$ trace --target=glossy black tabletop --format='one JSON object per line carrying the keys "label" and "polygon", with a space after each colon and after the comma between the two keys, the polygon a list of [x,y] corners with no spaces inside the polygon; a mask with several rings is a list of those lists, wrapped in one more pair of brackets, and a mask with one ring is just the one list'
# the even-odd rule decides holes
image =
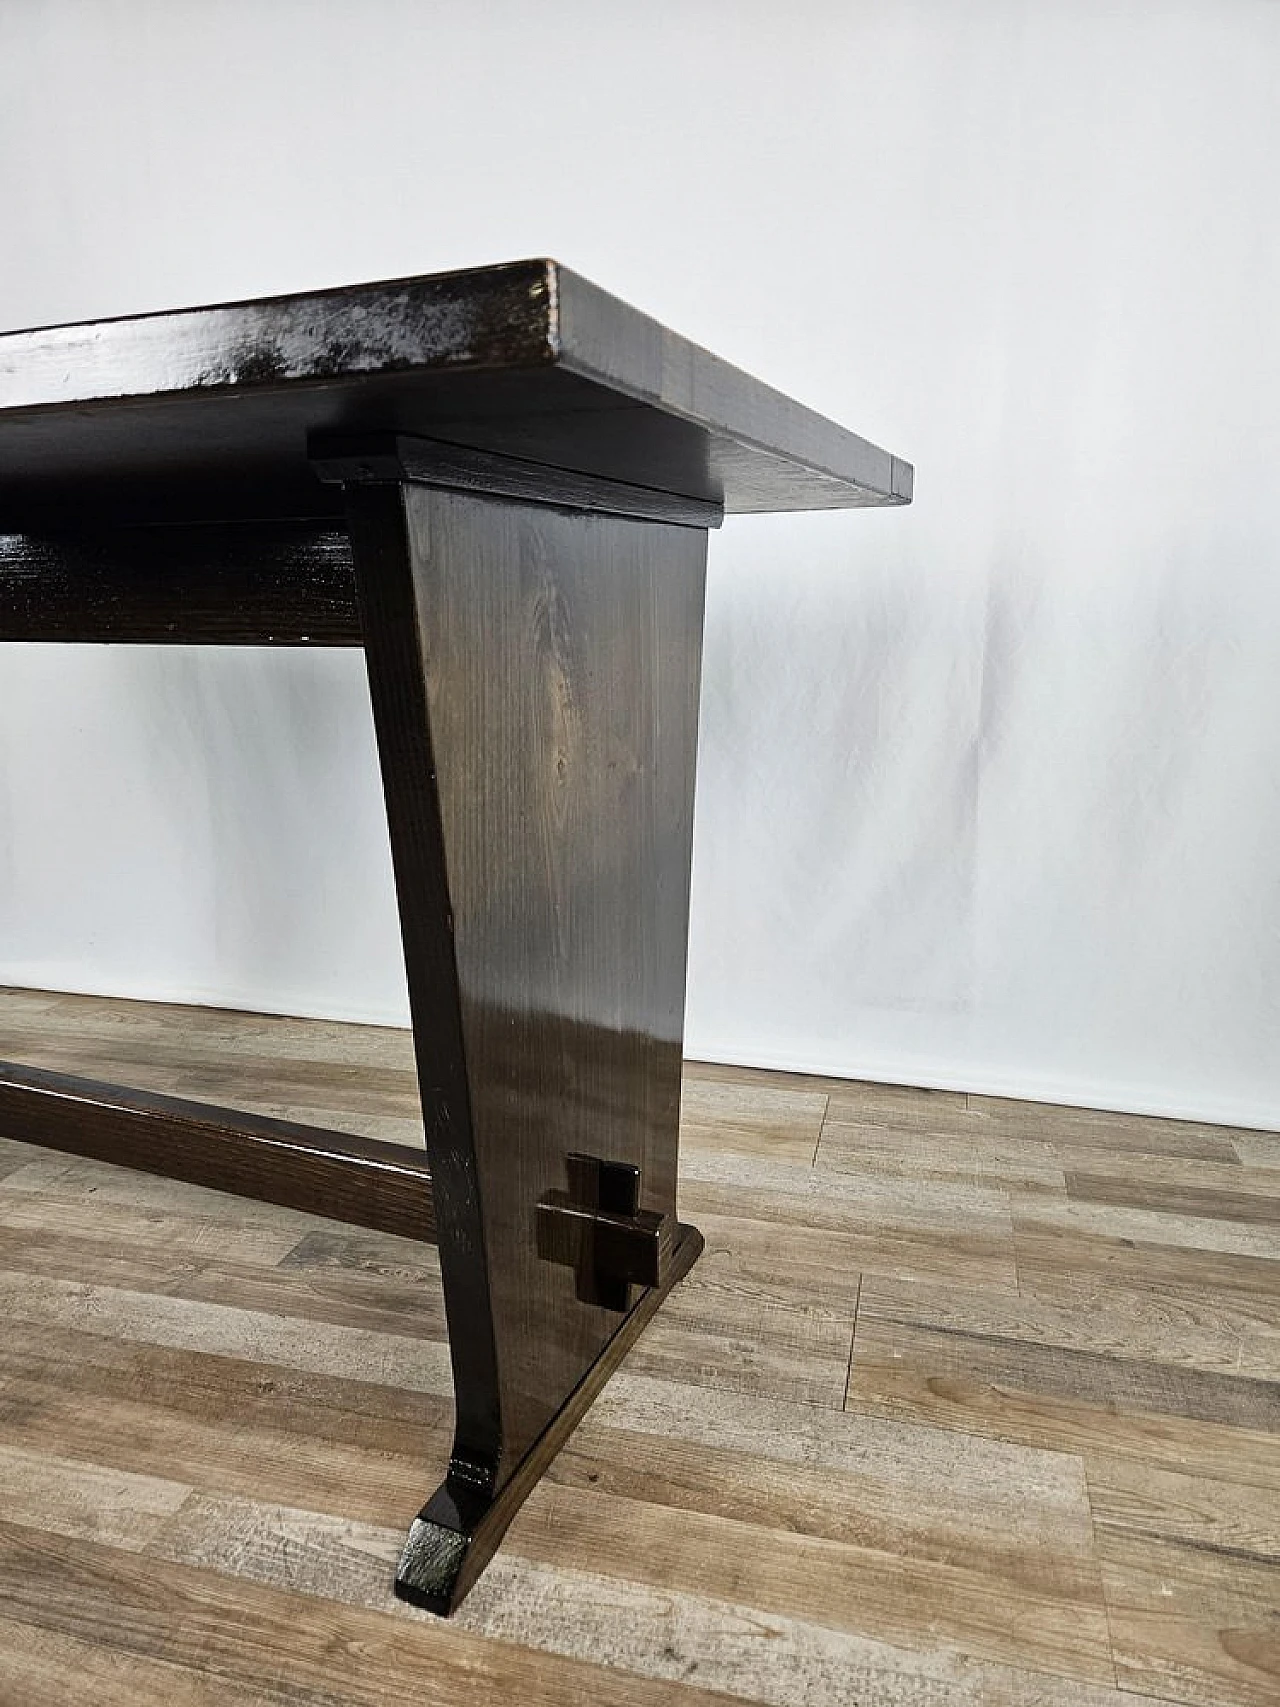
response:
{"label": "glossy black tabletop", "polygon": [[0,334],[0,529],[94,520],[192,520],[236,516],[326,516],[340,507],[340,493],[319,483],[309,460],[309,444],[330,435],[400,433],[518,456],[534,462],[724,504],[728,511],[778,511],[907,503],[913,490],[910,465],[748,376],[551,260],[528,261],[304,294]]}

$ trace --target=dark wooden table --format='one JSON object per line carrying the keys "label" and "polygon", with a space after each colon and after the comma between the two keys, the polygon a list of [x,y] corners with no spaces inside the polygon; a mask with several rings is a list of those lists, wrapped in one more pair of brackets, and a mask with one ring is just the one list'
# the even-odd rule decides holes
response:
{"label": "dark wooden table", "polygon": [[0,1064],[0,1133],[439,1242],[456,1397],[456,1435],[446,1478],[411,1528],[395,1585],[403,1597],[442,1613],[459,1604],[526,1494],[702,1243],[676,1216],[679,1092],[706,539],[725,513],[909,503],[911,466],[751,379],[553,262],[537,260],[347,289],[0,335],[0,640],[364,646],[386,798],[426,1131],[426,1153],[6,1063]]}

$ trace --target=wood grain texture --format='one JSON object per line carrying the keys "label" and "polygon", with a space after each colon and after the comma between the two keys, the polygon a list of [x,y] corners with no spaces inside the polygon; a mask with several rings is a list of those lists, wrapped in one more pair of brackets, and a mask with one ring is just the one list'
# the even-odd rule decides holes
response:
{"label": "wood grain texture", "polygon": [[1239,1132],[1232,1134],[1231,1142],[1236,1158],[1246,1166],[1264,1177],[1269,1173],[1280,1170],[1280,1134],[1263,1132]]}
{"label": "wood grain texture", "polygon": [[1171,1541],[1210,1554],[1280,1567],[1280,1491],[1196,1474],[1163,1469],[1130,1459],[1089,1453],[1085,1459],[1092,1511],[1098,1528],[1133,1537]]}
{"label": "wood grain texture", "polygon": [[0,641],[99,643],[358,646],[362,643],[349,542],[344,529],[307,522],[46,531],[0,536]]}
{"label": "wood grain texture", "polygon": [[[333,1673],[342,1668],[341,1701],[352,1707],[385,1707],[413,1676],[415,1700],[450,1707],[459,1699],[514,1698],[551,1707],[641,1707],[663,1700],[664,1687],[591,1664],[484,1641],[452,1628],[398,1621],[174,1563],[163,1560],[163,1596],[156,1595],[157,1561],[139,1561],[123,1551],[65,1539],[44,1531],[0,1522],[0,1598],[7,1616],[55,1637],[89,1637],[102,1648],[150,1662],[159,1655],[256,1691],[288,1678],[292,1698],[334,1702]],[[713,1707],[717,1697],[690,1685],[684,1695],[691,1707]]]}
{"label": "wood grain texture", "polygon": [[730,1149],[745,1156],[808,1165],[816,1151],[827,1107],[827,1094],[818,1090],[794,1090],[778,1086],[762,1086],[708,1079],[695,1068],[687,1075],[681,1107],[682,1148],[686,1158],[704,1148],[718,1157]]}
{"label": "wood grain texture", "polygon": [[0,1062],[0,1129],[16,1140],[152,1172],[406,1236],[434,1237],[435,1223],[431,1179],[424,1157],[403,1146],[292,1123],[41,1069]]}
{"label": "wood grain texture", "polygon": [[423,1151],[424,1141],[412,1038],[405,1029],[331,1024],[220,1010],[203,1010],[198,1033],[191,1028],[190,1009],[162,1003],[126,1002],[0,989],[0,1043],[4,1057],[55,1072],[73,1073],[294,1122],[373,1136]]}
{"label": "wood grain texture", "polygon": [[[991,1133],[966,1127],[962,1131],[921,1129],[886,1123],[881,1109],[877,1121],[852,1122],[831,1117],[823,1124],[820,1150],[814,1160],[820,1175],[845,1174],[860,1182],[899,1179],[916,1188],[927,1181],[932,1188],[987,1186],[1009,1193],[1016,1191],[1021,1202],[1041,1191],[1060,1198],[1067,1194],[1060,1150],[1042,1140]],[[936,1110],[931,1118],[939,1124]]]}
{"label": "wood grain texture", "polygon": [[165,1661],[150,1660],[133,1651],[109,1648],[64,1629],[35,1628],[0,1616],[0,1656],[4,1656],[0,1681],[0,1707],[65,1707],[72,1677],[78,1695],[100,1707],[139,1707],[140,1702],[168,1707],[280,1707],[298,1697],[253,1686],[244,1678],[219,1676]]}
{"label": "wood grain texture", "polygon": [[1198,1122],[1151,1118],[1127,1113],[973,1095],[966,1100],[966,1123],[996,1131],[1045,1139],[1056,1144],[1082,1144],[1115,1152],[1125,1151],[1230,1162],[1234,1157],[1232,1142],[1234,1129]]}
{"label": "wood grain texture", "polygon": [[1233,1556],[1227,1564],[1221,1555],[1163,1540],[1132,1539],[1101,1526],[1098,1547],[1109,1610],[1118,1681],[1137,1692],[1160,1691],[1178,1701],[1216,1707],[1228,1702],[1245,1707],[1272,1707],[1280,1694],[1280,1629],[1276,1628],[1280,1569],[1272,1562],[1259,1563]]}
{"label": "wood grain texture", "polygon": [[1119,1359],[1190,1369],[1201,1373],[1268,1380],[1273,1375],[1280,1352],[1280,1298],[1217,1292],[1205,1287],[1111,1286],[1093,1276],[1040,1271],[1018,1264],[1019,1290],[1006,1293],[866,1274],[860,1300],[860,1321],[929,1329],[946,1334],[1029,1344],[1038,1352],[1081,1352],[1109,1361]]}
{"label": "wood grain texture", "polygon": [[1067,1195],[1077,1201],[1198,1218],[1211,1218],[1269,1228],[1280,1228],[1280,1197],[1272,1190],[1223,1177],[1239,1170],[1220,1170],[1212,1184],[1192,1174],[1181,1179],[1117,1178],[1112,1170],[1101,1172],[1072,1169],[1065,1173]]}
{"label": "wood grain texture", "polygon": [[[1158,1189],[1163,1122],[1151,1121],[1122,1153],[1154,1192],[1137,1204],[1069,1200],[1049,1179],[1092,1118],[973,1122],[965,1104],[853,1085],[687,1065],[690,1192],[740,1193],[741,1216],[711,1214],[709,1253],[663,1309],[526,1504],[456,1621],[445,1627],[391,1600],[388,1585],[424,1456],[447,1453],[453,1408],[437,1252],[431,1247],[0,1140],[0,1704],[61,1707],[70,1680],[102,1702],[319,1706],[395,1699],[765,1703],[778,1707],[1111,1707],[1180,1703],[1271,1707],[1277,1691],[1280,1441],[1271,1409],[1280,1375],[1277,1267],[1255,1248],[1267,1169],[1187,1152],[1187,1133],[1172,1128],[1167,1184],[1232,1195],[1213,1216]],[[275,1059],[293,1096],[324,1120],[348,1104],[376,1126],[379,1083],[409,1060],[404,1034],[12,992],[0,1012],[57,1058],[81,1032],[142,1060],[154,1039],[156,1088],[181,1075],[183,1052],[231,1085],[242,1062],[246,1105],[270,1100]],[[1093,1210],[1141,1214],[1144,1237],[1088,1219]],[[387,1118],[404,1118],[404,1083],[387,1078]],[[971,1239],[984,1225],[997,1260],[974,1261]]]}
{"label": "wood grain texture", "polygon": [[1025,1391],[1051,1399],[1087,1404],[1108,1414],[1148,1413],[1222,1424],[1267,1434],[1280,1428],[1280,1382],[1200,1370],[1154,1359],[1099,1353],[1036,1341],[1034,1308],[1018,1324],[1020,1335],[992,1333],[987,1322],[976,1328],[964,1325],[964,1313],[941,1304],[908,1306],[908,1314],[924,1314],[925,1323],[887,1318],[873,1300],[864,1319],[861,1315],[850,1392],[854,1397],[883,1376],[887,1383],[895,1365],[910,1368],[928,1365],[931,1383],[978,1382],[998,1392]]}
{"label": "wood grain texture", "polygon": [[[445,1292],[460,1349],[459,1387],[476,1396],[458,1450],[478,1463],[514,1465],[617,1327],[614,1312],[576,1299],[572,1274],[539,1258],[533,1206],[564,1182],[565,1157],[574,1151],[640,1166],[642,1209],[673,1216],[705,542],[703,532],[416,487],[353,489],[351,513],[418,1045],[429,1160],[439,1201]],[[452,974],[461,1004],[456,1018],[441,1007]],[[481,1343],[480,1315],[492,1316],[493,1348]]]}

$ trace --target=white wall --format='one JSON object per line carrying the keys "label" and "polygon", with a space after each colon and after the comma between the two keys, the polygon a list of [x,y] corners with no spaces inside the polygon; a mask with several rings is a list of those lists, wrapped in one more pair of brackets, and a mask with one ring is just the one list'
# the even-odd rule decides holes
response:
{"label": "white wall", "polygon": [[[27,1],[0,9],[0,325],[20,327],[551,252],[679,329],[917,462],[913,510],[733,520],[714,538],[696,852],[688,1044],[708,1056],[1280,1125],[1280,7],[1265,0],[682,1],[653,5],[195,0]],[[358,656],[6,648],[0,676],[0,980],[383,1020],[405,1013],[388,859]]]}

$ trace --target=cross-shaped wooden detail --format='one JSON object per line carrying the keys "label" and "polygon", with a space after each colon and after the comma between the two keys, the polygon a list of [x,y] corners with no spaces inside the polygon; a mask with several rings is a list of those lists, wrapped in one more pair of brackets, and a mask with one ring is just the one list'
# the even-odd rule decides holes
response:
{"label": "cross-shaped wooden detail", "polygon": [[574,1268],[578,1300],[622,1312],[630,1308],[630,1285],[661,1286],[674,1244],[675,1218],[639,1208],[641,1171],[638,1167],[572,1152],[566,1159],[568,1190],[552,1189],[537,1204],[537,1247],[540,1258]]}

